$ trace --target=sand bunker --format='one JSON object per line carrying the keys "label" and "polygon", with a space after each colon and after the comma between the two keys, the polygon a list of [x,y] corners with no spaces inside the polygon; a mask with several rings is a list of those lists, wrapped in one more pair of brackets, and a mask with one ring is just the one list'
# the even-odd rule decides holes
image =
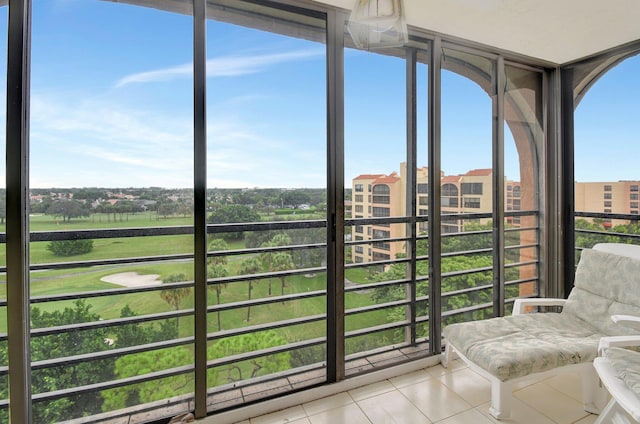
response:
{"label": "sand bunker", "polygon": [[158,274],[146,274],[142,275],[135,272],[123,272],[125,273],[120,273],[108,275],[101,278],[101,281],[116,284],[127,287],[137,287],[163,284],[161,280],[157,280]]}

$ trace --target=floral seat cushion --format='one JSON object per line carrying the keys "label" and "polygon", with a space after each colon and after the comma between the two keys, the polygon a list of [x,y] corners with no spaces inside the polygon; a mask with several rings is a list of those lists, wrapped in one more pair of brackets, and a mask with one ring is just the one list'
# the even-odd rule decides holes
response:
{"label": "floral seat cushion", "polygon": [[610,361],[619,378],[623,380],[626,386],[631,390],[640,398],[640,352],[617,347],[612,347],[606,350],[605,355]]}
{"label": "floral seat cushion", "polygon": [[503,381],[553,369],[561,366],[591,361],[595,358],[599,340],[602,335],[594,328],[577,319],[565,314],[550,313],[546,314],[527,314],[449,325],[444,330],[445,338],[453,343],[455,347],[471,361]]}
{"label": "floral seat cushion", "polygon": [[582,251],[575,277],[575,285],[561,313],[531,313],[449,325],[444,330],[444,338],[461,354],[502,381],[550,370],[557,367],[591,361],[596,357],[599,339],[604,336],[633,334],[634,330],[614,323],[609,317],[614,314],[624,314],[640,316],[640,260],[600,251],[588,249]]}

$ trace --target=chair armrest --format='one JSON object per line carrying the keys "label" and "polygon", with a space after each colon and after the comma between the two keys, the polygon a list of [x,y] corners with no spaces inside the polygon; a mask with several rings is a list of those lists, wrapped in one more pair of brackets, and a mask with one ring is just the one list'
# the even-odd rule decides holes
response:
{"label": "chair armrest", "polygon": [[552,298],[522,298],[520,299],[515,299],[513,309],[512,315],[517,315],[525,313],[525,307],[542,306],[562,306],[566,303],[566,299]]}
{"label": "chair armrest", "polygon": [[611,318],[615,323],[620,323],[628,327],[635,329],[640,330],[640,317],[629,315],[612,315]]}
{"label": "chair armrest", "polygon": [[612,336],[602,337],[599,342],[598,351],[598,355],[602,357],[604,350],[605,350],[611,347],[633,347],[640,346],[640,335],[626,335],[624,336]]}

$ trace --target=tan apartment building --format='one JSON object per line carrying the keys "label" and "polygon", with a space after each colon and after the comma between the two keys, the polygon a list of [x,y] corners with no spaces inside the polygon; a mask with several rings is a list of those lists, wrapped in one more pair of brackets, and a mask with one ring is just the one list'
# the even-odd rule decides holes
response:
{"label": "tan apartment building", "polygon": [[[620,181],[616,182],[575,182],[575,210],[579,212],[596,212],[620,214],[628,214],[637,215],[639,212],[639,193],[640,181]],[[605,220],[605,226],[611,226],[627,224],[629,220]]]}
{"label": "tan apartment building", "polygon": [[[400,165],[400,175],[395,171],[388,175],[382,174],[364,174],[352,179],[352,217],[357,218],[377,218],[399,216],[406,216],[407,166],[403,161]],[[492,169],[476,169],[460,175],[441,175],[441,200],[442,214],[479,213],[490,213],[492,209]],[[406,237],[406,226],[402,224],[373,223],[365,225],[355,225],[352,236],[354,241],[382,239],[371,244],[355,245],[352,250],[352,261],[358,263],[394,259],[398,253],[404,253],[404,243],[387,240]],[[428,214],[428,167],[417,168],[417,212],[420,217]],[[505,185],[507,210],[520,210],[520,183],[507,181]],[[442,233],[455,233],[463,230],[464,220],[442,218]],[[510,217],[507,222],[513,225],[519,225],[518,217]],[[418,223],[418,231],[426,231],[426,222]],[[480,220],[487,222],[489,218]]]}

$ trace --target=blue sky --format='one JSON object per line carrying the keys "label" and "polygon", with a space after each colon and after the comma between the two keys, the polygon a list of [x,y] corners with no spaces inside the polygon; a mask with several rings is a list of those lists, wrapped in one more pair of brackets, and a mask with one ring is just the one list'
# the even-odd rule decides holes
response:
{"label": "blue sky", "polygon": [[[191,187],[193,179],[192,58],[191,17],[122,4],[92,0],[50,0],[33,2],[31,134],[31,186],[36,187],[67,187],[90,186],[115,187],[144,186]],[[325,51],[322,44],[211,21],[207,28],[207,66],[208,187],[325,187],[326,161]],[[347,49],[345,56],[345,183],[360,173],[388,173],[399,170],[399,163],[405,160],[404,63],[401,59]],[[580,181],[604,181],[640,178],[636,170],[638,122],[634,113],[640,86],[638,60],[632,59],[619,66],[593,88],[576,113],[576,178]],[[491,101],[476,85],[450,72],[443,72],[442,168],[448,175],[491,166]],[[426,166],[426,66],[419,66],[418,163]],[[518,179],[517,157],[507,130],[505,167],[508,178]],[[615,167],[601,161],[609,156],[617,161]],[[6,23],[6,6],[0,17]],[[4,58],[6,41],[0,51]]]}

